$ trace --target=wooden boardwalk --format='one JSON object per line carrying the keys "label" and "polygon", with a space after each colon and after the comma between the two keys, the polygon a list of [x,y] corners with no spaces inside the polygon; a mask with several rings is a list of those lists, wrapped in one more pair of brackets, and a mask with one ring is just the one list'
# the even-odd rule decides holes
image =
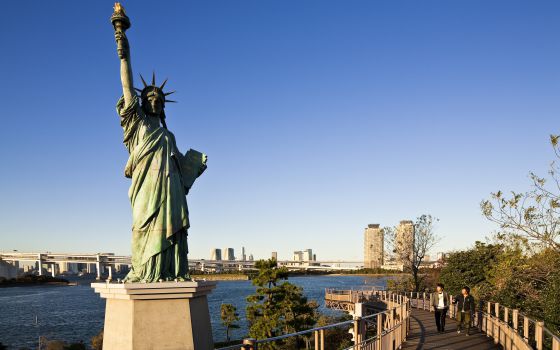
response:
{"label": "wooden boardwalk", "polygon": [[434,314],[424,310],[416,309],[412,309],[412,316],[410,322],[410,334],[402,348],[408,350],[420,350],[425,349],[450,350],[471,349],[475,350],[496,349],[502,348],[493,344],[493,339],[480,332],[475,328],[471,328],[471,336],[466,336],[464,332],[461,334],[457,334],[455,320],[451,319],[446,320],[445,333],[438,334],[435,323]]}

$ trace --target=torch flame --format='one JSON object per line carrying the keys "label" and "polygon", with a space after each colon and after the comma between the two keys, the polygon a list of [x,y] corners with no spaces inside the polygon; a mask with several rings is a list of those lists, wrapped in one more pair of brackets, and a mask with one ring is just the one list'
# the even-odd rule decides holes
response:
{"label": "torch flame", "polygon": [[125,15],[125,13],[124,9],[119,2],[115,2],[114,7],[114,13],[117,14]]}

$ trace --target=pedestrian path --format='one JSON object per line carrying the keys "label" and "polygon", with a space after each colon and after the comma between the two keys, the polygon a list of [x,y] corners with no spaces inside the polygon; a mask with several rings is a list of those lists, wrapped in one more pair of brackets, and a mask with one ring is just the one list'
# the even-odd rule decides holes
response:
{"label": "pedestrian path", "polygon": [[440,350],[449,350],[472,349],[478,350],[495,349],[500,349],[500,346],[494,344],[493,339],[480,332],[475,328],[471,328],[471,335],[466,337],[465,333],[457,334],[455,320],[447,319],[445,333],[438,333],[436,328],[434,314],[425,310],[417,309],[412,309],[412,315],[410,321],[410,333],[402,349],[411,350],[435,349]]}

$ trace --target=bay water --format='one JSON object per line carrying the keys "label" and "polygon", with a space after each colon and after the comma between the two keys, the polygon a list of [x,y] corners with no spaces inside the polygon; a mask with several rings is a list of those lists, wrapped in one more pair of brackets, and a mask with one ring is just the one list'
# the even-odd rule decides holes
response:
{"label": "bay water", "polygon": [[[50,340],[62,340],[69,343],[82,341],[89,346],[92,337],[99,333],[103,328],[105,300],[96,295],[87,281],[75,286],[39,286],[0,288],[0,342],[10,349],[19,349],[24,348],[37,349],[39,337],[43,336]],[[236,306],[240,317],[240,328],[230,331],[231,339],[238,339],[247,335],[247,324],[245,318],[246,297],[255,293],[255,288],[250,281],[220,281],[208,299],[214,338],[216,342],[225,341],[225,328],[220,321],[220,307],[222,303],[229,303]],[[341,315],[340,311],[329,310],[325,307],[324,296],[325,288],[335,288],[346,289],[373,286],[381,287],[386,286],[387,277],[342,276],[334,275],[319,276],[290,277],[288,281],[302,287],[307,299],[317,301],[321,312],[332,315]]]}

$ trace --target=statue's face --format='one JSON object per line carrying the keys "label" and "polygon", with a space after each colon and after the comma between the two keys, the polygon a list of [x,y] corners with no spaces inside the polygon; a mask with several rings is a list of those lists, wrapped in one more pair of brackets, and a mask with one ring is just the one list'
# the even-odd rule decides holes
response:
{"label": "statue's face", "polygon": [[153,92],[147,95],[146,99],[143,104],[146,113],[154,115],[160,115],[163,109],[163,100],[159,95],[159,94]]}

